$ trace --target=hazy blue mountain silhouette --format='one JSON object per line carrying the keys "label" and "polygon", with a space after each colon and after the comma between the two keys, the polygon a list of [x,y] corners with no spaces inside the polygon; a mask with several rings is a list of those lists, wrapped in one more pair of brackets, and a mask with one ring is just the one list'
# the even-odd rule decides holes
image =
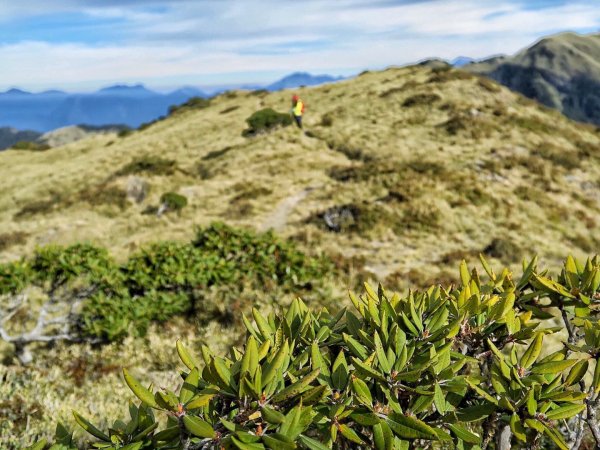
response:
{"label": "hazy blue mountain silhouette", "polygon": [[294,88],[302,86],[313,86],[341,80],[344,77],[336,77],[329,75],[314,75],[304,72],[295,72],[267,86],[264,88],[270,91],[275,91],[283,89]]}
{"label": "hazy blue mountain silhouette", "polygon": [[[0,127],[10,127],[22,130],[34,130],[40,132],[45,132],[66,126],[83,124],[93,126],[101,126],[111,124],[121,124],[134,128],[167,114],[170,106],[183,103],[192,97],[209,97],[206,93],[194,87],[185,86],[166,94],[155,92],[140,84],[130,85],[119,84],[103,88],[93,93],[68,93],[56,90],[50,90],[39,93],[33,93],[14,88],[0,94]],[[344,78],[327,75],[313,75],[303,72],[296,72],[268,85],[251,85],[257,89],[263,88],[272,91],[303,86],[312,86],[337,81]],[[250,85],[237,86],[248,89]]]}
{"label": "hazy blue mountain silhouette", "polygon": [[83,124],[97,126],[119,123],[132,127],[137,127],[141,124],[155,119],[167,113],[169,106],[182,103],[194,96],[206,96],[202,91],[190,87],[182,88],[167,94],[157,93],[138,84],[133,86],[121,85],[110,86],[93,93],[71,94],[59,91],[47,91],[40,93],[31,93],[17,89],[12,89],[0,94],[0,126],[44,132],[65,126]]}

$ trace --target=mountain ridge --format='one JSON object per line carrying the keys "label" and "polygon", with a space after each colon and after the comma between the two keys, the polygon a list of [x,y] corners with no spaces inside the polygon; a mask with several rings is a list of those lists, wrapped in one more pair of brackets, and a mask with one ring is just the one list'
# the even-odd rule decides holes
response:
{"label": "mountain ridge", "polygon": [[514,90],[547,106],[558,110],[572,119],[600,125],[600,34],[581,35],[573,32],[567,32],[543,38],[512,56],[498,57],[467,65],[463,68],[472,72],[485,75]]}

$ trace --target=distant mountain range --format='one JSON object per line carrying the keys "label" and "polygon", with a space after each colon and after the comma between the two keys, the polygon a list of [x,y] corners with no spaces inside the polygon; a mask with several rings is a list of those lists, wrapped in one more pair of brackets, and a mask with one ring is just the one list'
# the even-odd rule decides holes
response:
{"label": "distant mountain range", "polygon": [[302,86],[314,86],[323,84],[342,80],[345,77],[335,77],[328,75],[314,75],[304,72],[295,72],[265,87],[266,90],[271,91],[275,91],[285,89],[294,88]]}
{"label": "distant mountain range", "polygon": [[102,89],[94,93],[72,94],[59,91],[47,91],[33,94],[15,88],[0,94],[0,125],[43,132],[71,125],[83,124],[95,126],[118,123],[137,128],[141,124],[155,119],[160,116],[166,114],[170,105],[183,103],[193,96],[205,96],[203,92],[194,88],[182,88],[167,94],[163,94],[152,91],[141,85],[117,85]]}
{"label": "distant mountain range", "polygon": [[509,88],[552,108],[557,109],[572,119],[600,125],[600,34],[584,35],[573,33],[563,33],[542,39],[530,47],[525,49],[513,56],[503,56],[491,58],[478,63],[465,65],[464,69],[490,77]]}
{"label": "distant mountain range", "polygon": [[41,135],[41,133],[35,131],[27,130],[18,130],[14,128],[10,127],[0,127],[0,150],[10,147],[18,142],[23,141],[34,141],[38,139]]}
{"label": "distant mountain range", "polygon": [[[109,124],[120,124],[135,128],[146,122],[150,122],[167,113],[170,106],[183,103],[192,97],[209,97],[206,93],[194,87],[183,87],[167,94],[158,93],[148,89],[140,84],[135,85],[116,85],[104,88],[92,93],[76,94],[55,90],[51,90],[38,93],[32,93],[17,89],[12,89],[0,94],[0,127],[4,126],[21,130],[34,130],[38,132],[45,132],[59,128],[75,125],[103,126]],[[251,86],[252,89],[262,88],[271,91],[302,86],[313,86],[342,79],[327,75],[313,75],[301,72],[288,75],[274,83],[264,86]],[[14,140],[6,130],[1,133],[8,142]],[[0,145],[0,149],[8,146]]]}

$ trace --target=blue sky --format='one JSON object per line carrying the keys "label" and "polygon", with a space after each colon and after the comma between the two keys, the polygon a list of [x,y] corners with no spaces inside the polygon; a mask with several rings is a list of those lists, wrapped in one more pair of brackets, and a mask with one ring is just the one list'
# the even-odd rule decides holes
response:
{"label": "blue sky", "polygon": [[514,53],[542,36],[566,30],[587,33],[600,31],[600,9],[597,1],[516,0],[180,0],[7,0],[0,3],[0,91],[15,86],[35,91],[51,88],[79,91],[91,90],[114,83],[144,83],[152,88],[165,89],[181,85],[202,86],[268,82],[293,71],[349,75],[364,70],[404,64],[435,56],[450,59],[463,55],[479,58],[498,53]]}

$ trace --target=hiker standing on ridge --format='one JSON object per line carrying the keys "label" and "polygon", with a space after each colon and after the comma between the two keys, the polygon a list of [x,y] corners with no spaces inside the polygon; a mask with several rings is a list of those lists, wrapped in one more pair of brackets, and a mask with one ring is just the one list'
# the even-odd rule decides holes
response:
{"label": "hiker standing on ridge", "polygon": [[298,128],[302,129],[302,117],[305,108],[303,103],[301,99],[296,95],[292,95],[292,108],[291,112],[297,124]]}

